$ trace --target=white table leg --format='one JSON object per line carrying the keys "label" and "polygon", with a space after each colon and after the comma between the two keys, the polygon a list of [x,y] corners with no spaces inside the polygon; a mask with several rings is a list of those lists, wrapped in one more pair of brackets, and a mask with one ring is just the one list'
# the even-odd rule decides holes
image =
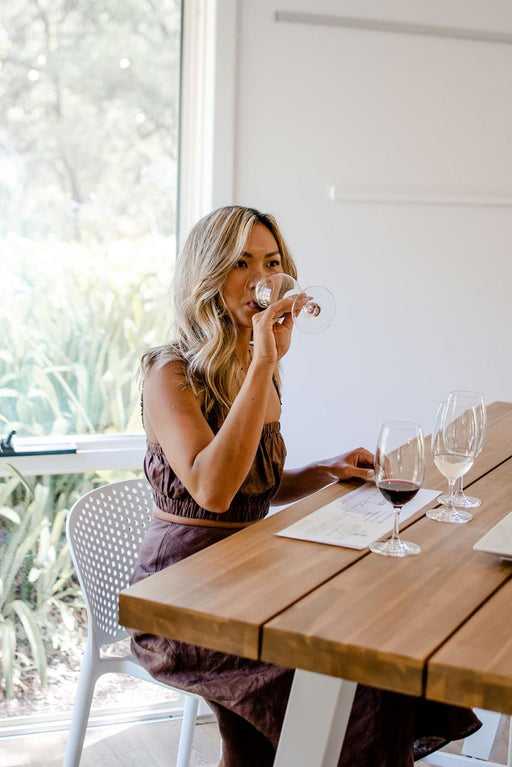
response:
{"label": "white table leg", "polygon": [[358,683],[298,669],[296,670],[277,751],[274,767],[337,767],[356,689]]}

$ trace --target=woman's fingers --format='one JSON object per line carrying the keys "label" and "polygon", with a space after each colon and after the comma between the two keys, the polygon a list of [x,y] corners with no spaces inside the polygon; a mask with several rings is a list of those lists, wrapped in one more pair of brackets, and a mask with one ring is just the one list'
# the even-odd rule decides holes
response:
{"label": "woman's fingers", "polygon": [[330,470],[333,476],[340,480],[354,478],[371,479],[374,475],[374,457],[372,453],[364,448],[357,449],[336,457],[330,460]]}
{"label": "woman's fingers", "polygon": [[296,318],[304,307],[310,301],[312,297],[307,295],[305,292],[300,292],[302,293],[296,295],[294,299],[293,308],[293,316]]}
{"label": "woman's fingers", "polygon": [[278,321],[284,316],[291,313],[295,298],[296,297],[291,297],[283,298],[270,305],[266,311],[271,312],[273,317],[273,322]]}
{"label": "woman's fingers", "polygon": [[253,323],[272,326],[291,314],[293,303],[293,298],[286,298],[275,302],[261,312],[253,316]]}
{"label": "woman's fingers", "polygon": [[267,358],[272,354],[278,360],[286,353],[290,345],[293,322],[291,312],[294,301],[294,297],[281,299],[272,304],[263,311],[253,316],[253,324],[254,356]]}

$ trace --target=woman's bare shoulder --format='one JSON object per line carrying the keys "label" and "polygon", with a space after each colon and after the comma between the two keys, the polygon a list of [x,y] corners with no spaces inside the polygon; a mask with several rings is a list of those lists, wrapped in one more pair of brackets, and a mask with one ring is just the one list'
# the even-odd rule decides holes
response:
{"label": "woman's bare shoulder", "polygon": [[184,360],[176,358],[157,361],[145,374],[143,386],[143,401],[152,410],[155,406],[159,408],[171,406],[173,409],[190,408],[194,410],[199,407],[199,400],[196,394],[187,374],[187,364]]}
{"label": "woman's bare shoulder", "polygon": [[210,439],[210,428],[203,415],[199,398],[187,380],[186,373],[186,365],[180,360],[169,360],[153,365],[146,373],[142,393],[144,426],[149,441],[161,445],[170,463],[178,467],[181,454],[185,455],[187,444],[195,445],[199,437],[203,441]]}
{"label": "woman's bare shoulder", "polygon": [[154,362],[146,372],[144,378],[144,383],[151,380],[169,380],[176,379],[180,380],[184,383],[187,379],[187,363],[181,358],[174,356],[166,356]]}

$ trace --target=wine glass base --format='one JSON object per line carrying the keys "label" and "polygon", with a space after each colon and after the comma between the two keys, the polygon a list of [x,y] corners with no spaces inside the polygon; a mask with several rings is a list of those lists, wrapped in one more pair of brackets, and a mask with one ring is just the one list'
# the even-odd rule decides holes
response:
{"label": "wine glass base", "polygon": [[[453,501],[453,505],[458,508],[475,508],[481,505],[481,500],[472,496],[468,496],[463,493],[458,493],[454,495]],[[449,494],[444,494],[437,497],[436,501],[444,506],[451,506]]]}
{"label": "wine glass base", "polygon": [[450,523],[456,523],[461,524],[469,522],[474,517],[471,513],[461,509],[441,507],[443,508],[430,509],[426,512],[426,516],[436,521]]}
{"label": "wine glass base", "polygon": [[397,540],[390,539],[386,541],[375,541],[369,547],[372,552],[385,556],[399,557],[403,557],[420,554],[421,548],[416,544],[399,539]]}
{"label": "wine glass base", "polygon": [[336,307],[335,300],[332,294],[328,289],[321,286],[314,285],[305,287],[303,293],[312,296],[300,309],[297,313],[295,309],[295,303],[293,310],[294,324],[303,333],[312,335],[322,332],[328,328],[334,319],[336,312]]}

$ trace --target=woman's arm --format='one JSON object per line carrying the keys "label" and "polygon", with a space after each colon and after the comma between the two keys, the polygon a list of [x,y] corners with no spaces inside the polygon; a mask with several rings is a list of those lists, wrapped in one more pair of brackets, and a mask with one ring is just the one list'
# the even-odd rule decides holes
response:
{"label": "woman's arm", "polygon": [[328,459],[318,461],[298,469],[288,470],[284,472],[279,490],[272,500],[272,504],[284,504],[296,501],[334,482],[355,478],[359,478],[367,480],[373,478],[374,455],[362,447],[348,453]]}
{"label": "woman's arm", "polygon": [[[149,371],[144,384],[144,416],[174,471],[200,506],[215,513],[225,512],[245,479],[253,463],[260,440],[270,395],[273,390],[272,378],[277,360],[288,350],[292,324],[290,299],[283,299],[253,317],[253,357],[243,384],[225,420],[215,435],[203,415],[198,401],[190,387],[183,388],[183,378],[178,364],[170,362],[161,367],[155,366]],[[275,323],[274,316],[286,315],[282,323]]]}
{"label": "woman's arm", "polygon": [[159,369],[153,368],[147,376],[144,386],[144,419],[150,427],[174,471],[200,506],[215,513],[225,512],[248,473],[254,459],[261,434],[272,378],[272,367],[250,367],[243,385],[228,416],[215,435],[204,417],[197,399],[190,388],[182,389],[182,378],[175,363],[170,362]]}

